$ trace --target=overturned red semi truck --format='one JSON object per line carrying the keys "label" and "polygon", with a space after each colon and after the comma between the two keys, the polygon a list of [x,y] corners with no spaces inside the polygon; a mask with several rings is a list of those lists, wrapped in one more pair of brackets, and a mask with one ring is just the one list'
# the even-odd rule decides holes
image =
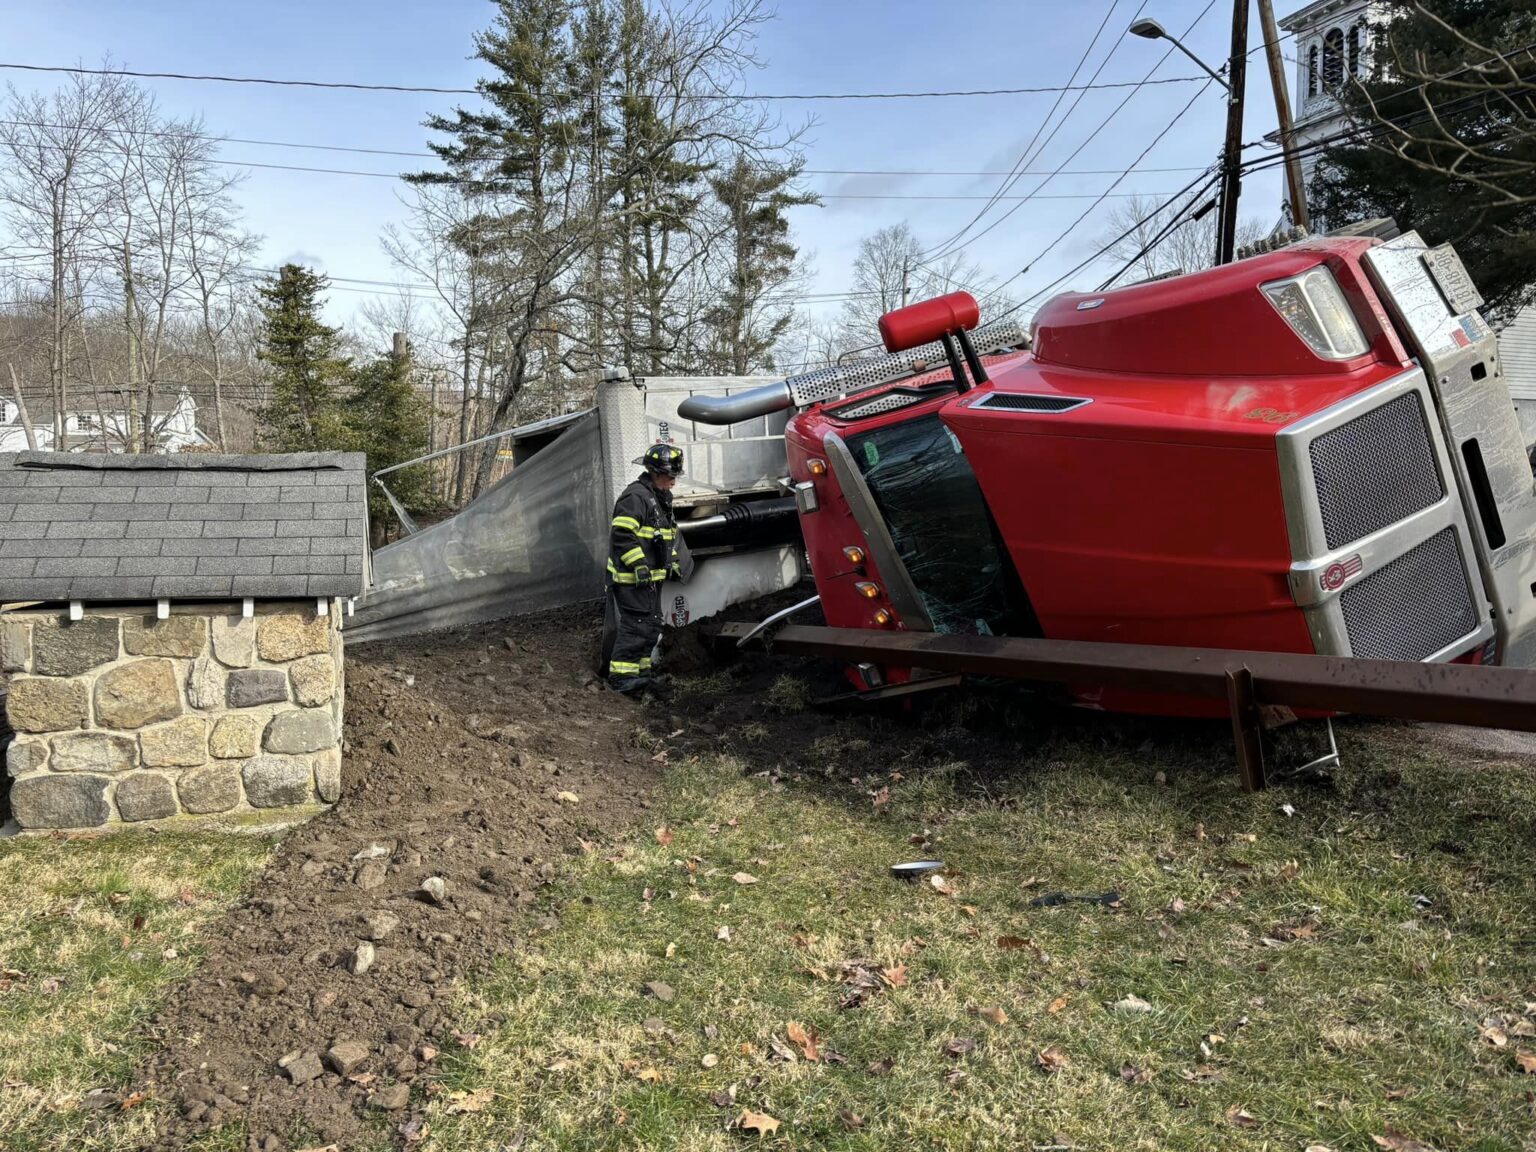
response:
{"label": "overturned red semi truck", "polygon": [[[731,397],[692,397],[680,414],[719,425],[795,407],[786,432],[790,475],[809,561],[828,624],[835,626],[1274,651],[1405,660],[1536,665],[1536,503],[1529,457],[1476,290],[1450,245],[1430,248],[1411,232],[1395,239],[1317,238],[1201,272],[1095,294],[1061,294],[1039,310],[1028,335],[1006,318],[982,327],[975,300],[960,292],[887,314],[879,327],[890,355],[806,374]],[[1216,702],[1084,688],[1078,701],[1107,709],[1190,715],[1225,714]],[[902,682],[911,670],[850,668],[858,687]]]}

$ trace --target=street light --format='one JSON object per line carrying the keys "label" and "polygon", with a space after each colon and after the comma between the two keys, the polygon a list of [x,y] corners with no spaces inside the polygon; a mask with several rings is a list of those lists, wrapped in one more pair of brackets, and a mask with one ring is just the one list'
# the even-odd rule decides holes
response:
{"label": "street light", "polygon": [[1158,21],[1148,18],[1139,20],[1132,24],[1128,30],[1130,34],[1151,40],[1165,39],[1170,42],[1220,84],[1231,95],[1232,88],[1228,81],[1217,72],[1213,70],[1166,30]]}
{"label": "street light", "polygon": [[1217,237],[1216,264],[1224,264],[1233,260],[1237,225],[1237,207],[1241,184],[1240,152],[1243,116],[1243,92],[1245,85],[1247,29],[1249,0],[1235,0],[1232,34],[1232,54],[1227,67],[1229,76],[1225,78],[1207,65],[1154,19],[1139,19],[1128,28],[1130,34],[1150,40],[1166,39],[1222,86],[1229,98],[1225,143],[1221,155],[1222,180],[1220,197],[1221,213]]}

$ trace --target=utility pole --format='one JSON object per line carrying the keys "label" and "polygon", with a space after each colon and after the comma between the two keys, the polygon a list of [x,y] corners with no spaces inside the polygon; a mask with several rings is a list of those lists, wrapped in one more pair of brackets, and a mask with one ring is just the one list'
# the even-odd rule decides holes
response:
{"label": "utility pole", "polygon": [[1231,262],[1234,255],[1241,181],[1241,158],[1248,31],[1249,0],[1235,0],[1232,29],[1232,48],[1228,72],[1229,98],[1225,146],[1223,150],[1223,173],[1216,263],[1221,264]]}
{"label": "utility pole", "polygon": [[1280,139],[1285,165],[1293,223],[1310,229],[1310,220],[1300,162],[1295,150],[1294,128],[1272,0],[1257,0],[1276,107]]}

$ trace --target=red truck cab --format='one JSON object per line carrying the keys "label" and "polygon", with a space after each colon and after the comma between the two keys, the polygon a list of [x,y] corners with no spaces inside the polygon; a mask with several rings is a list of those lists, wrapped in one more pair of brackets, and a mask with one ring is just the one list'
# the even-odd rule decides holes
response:
{"label": "red truck cab", "polygon": [[[1536,507],[1523,440],[1498,365],[1495,341],[1450,263],[1411,234],[1388,244],[1363,238],[1313,240],[1211,270],[1093,295],[1062,294],[1036,314],[1030,350],[1004,349],[967,371],[950,349],[950,368],[807,403],[787,426],[788,457],[810,563],[829,625],[1363,656],[1418,661],[1481,659],[1536,663]],[[959,337],[953,303],[881,322],[899,352],[917,340]],[[1119,710],[1207,714],[1204,702],[1103,691],[1078,694],[1083,703]]]}

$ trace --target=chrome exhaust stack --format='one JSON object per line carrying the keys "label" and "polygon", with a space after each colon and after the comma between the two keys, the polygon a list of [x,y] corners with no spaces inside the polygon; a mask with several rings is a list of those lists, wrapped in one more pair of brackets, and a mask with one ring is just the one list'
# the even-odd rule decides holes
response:
{"label": "chrome exhaust stack", "polygon": [[[691,396],[678,406],[679,416],[710,425],[732,424],[792,407],[800,407],[857,393],[909,376],[923,374],[948,363],[943,345],[936,341],[903,351],[855,361],[794,376],[779,382],[727,396]],[[970,337],[979,356],[1028,346],[1029,336],[1018,321],[1007,317],[972,330]]]}

